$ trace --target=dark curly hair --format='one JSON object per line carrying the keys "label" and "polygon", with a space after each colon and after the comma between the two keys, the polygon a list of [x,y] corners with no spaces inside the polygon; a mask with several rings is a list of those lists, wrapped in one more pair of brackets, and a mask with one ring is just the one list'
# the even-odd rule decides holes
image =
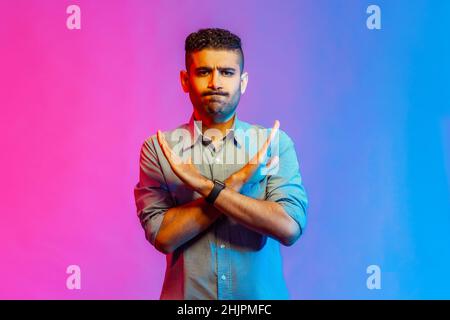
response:
{"label": "dark curly hair", "polygon": [[189,66],[191,62],[190,58],[190,54],[194,52],[199,51],[203,49],[217,49],[234,50],[239,52],[241,58],[240,61],[240,70],[242,74],[244,66],[244,57],[242,48],[241,39],[236,35],[227,30],[218,28],[208,28],[204,29],[201,29],[196,32],[192,33],[188,35],[185,41],[185,59],[186,69],[189,70]]}

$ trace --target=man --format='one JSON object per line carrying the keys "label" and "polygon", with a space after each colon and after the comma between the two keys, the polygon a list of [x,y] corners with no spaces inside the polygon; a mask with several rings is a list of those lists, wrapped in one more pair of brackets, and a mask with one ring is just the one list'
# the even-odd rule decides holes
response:
{"label": "man", "polygon": [[240,38],[224,29],[202,29],[186,37],[185,48],[186,69],[179,73],[184,92],[188,93],[193,106],[193,113],[189,122],[171,131],[163,132],[159,131],[144,142],[140,156],[140,179],[134,190],[138,216],[144,229],[147,240],[167,257],[167,266],[160,299],[289,299],[288,293],[283,275],[280,243],[289,247],[299,238],[305,228],[307,201],[293,142],[287,134],[278,129],[278,120],[271,130],[239,120],[235,112],[241,96],[246,90],[248,75],[244,70],[244,59]]}

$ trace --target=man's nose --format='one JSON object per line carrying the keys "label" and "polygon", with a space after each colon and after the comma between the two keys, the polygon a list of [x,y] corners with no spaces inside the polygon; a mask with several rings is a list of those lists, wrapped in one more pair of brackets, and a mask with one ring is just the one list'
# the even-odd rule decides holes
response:
{"label": "man's nose", "polygon": [[219,70],[213,70],[213,71],[209,80],[208,88],[214,89],[218,89],[222,88],[221,82],[220,75],[218,71]]}

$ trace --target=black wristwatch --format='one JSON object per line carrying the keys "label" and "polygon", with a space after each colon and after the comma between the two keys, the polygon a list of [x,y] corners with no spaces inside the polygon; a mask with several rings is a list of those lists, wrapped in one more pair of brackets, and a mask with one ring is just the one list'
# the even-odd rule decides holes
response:
{"label": "black wristwatch", "polygon": [[214,179],[213,182],[214,182],[214,186],[212,190],[209,194],[205,199],[205,201],[211,204],[213,204],[221,191],[225,188],[225,184],[222,182],[218,180]]}

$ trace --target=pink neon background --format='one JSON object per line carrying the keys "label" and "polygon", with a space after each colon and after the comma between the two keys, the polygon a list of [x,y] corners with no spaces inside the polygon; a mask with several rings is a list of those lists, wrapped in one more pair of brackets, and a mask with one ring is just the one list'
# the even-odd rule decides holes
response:
{"label": "pink neon background", "polygon": [[[256,29],[264,24],[264,17],[247,22],[235,20],[230,24],[226,15],[234,11],[231,7],[220,19],[198,18],[208,11],[208,4],[195,14],[192,3],[178,4],[175,12],[171,2],[78,1],[81,11],[81,30],[71,31],[66,28],[66,8],[72,1],[16,1],[7,3],[2,18],[2,35],[4,50],[2,54],[2,150],[7,150],[2,157],[2,199],[3,225],[0,237],[3,257],[1,298],[158,298],[166,259],[147,243],[136,216],[132,189],[137,180],[137,164],[139,148],[144,139],[160,128],[168,129],[188,120],[192,107],[179,86],[178,73],[184,66],[184,39],[188,33],[208,24],[221,25],[242,33],[244,44],[250,35],[242,31]],[[82,291],[65,289],[66,267],[71,264],[80,265],[82,274]],[[253,61],[249,53],[247,69],[255,69],[264,62]],[[251,14],[253,4],[240,8],[240,15]],[[257,106],[264,99],[253,92],[250,97]],[[244,96],[240,109],[250,108]],[[241,113],[253,114],[260,111],[254,108]],[[257,86],[259,81],[255,75],[250,86]],[[293,56],[298,48],[288,48]],[[249,41],[247,45],[263,45]]]}

